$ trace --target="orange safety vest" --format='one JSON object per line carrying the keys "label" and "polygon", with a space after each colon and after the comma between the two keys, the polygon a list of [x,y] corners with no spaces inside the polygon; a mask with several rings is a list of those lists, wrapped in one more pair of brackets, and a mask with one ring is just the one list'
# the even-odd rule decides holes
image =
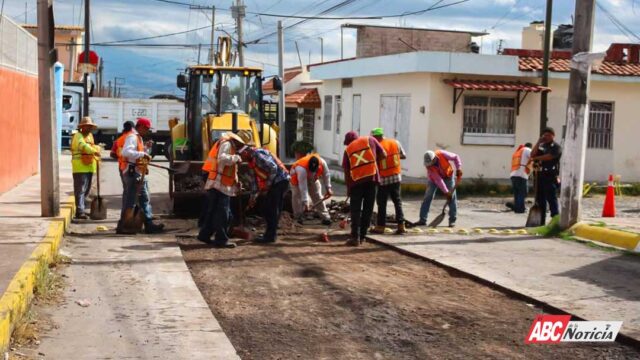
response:
{"label": "orange safety vest", "polygon": [[527,166],[522,164],[522,157],[525,149],[525,145],[520,145],[516,151],[514,152],[512,156],[511,171],[517,171],[521,166],[525,168],[525,173],[528,175],[530,172],[530,168]]}
{"label": "orange safety vest", "polygon": [[435,166],[438,166],[440,173],[440,175],[444,178],[448,178],[452,177],[453,173],[453,169],[449,161],[440,150],[436,150],[435,154],[438,159],[438,164]]}
{"label": "orange safety vest", "polygon": [[[122,157],[122,152],[127,136],[129,136],[132,132],[133,131],[128,131],[124,133],[115,141],[116,147],[116,154],[118,159],[119,169],[122,171],[124,171],[128,164],[127,165],[127,160]],[[138,141],[138,149],[140,148],[140,143],[142,142],[139,138]],[[143,147],[144,149],[144,143],[143,145],[142,143]],[[140,151],[145,151],[143,150],[138,150]]]}
{"label": "orange safety vest", "polygon": [[[224,137],[218,140],[210,151],[208,157],[203,166],[202,170],[210,172],[208,178],[211,180],[215,180],[221,174],[221,183],[226,186],[234,186],[237,182],[237,165],[235,164],[225,167],[222,170],[218,168],[218,152],[222,143],[230,141],[229,137]],[[235,155],[235,148],[231,145],[231,155]]]}
{"label": "orange safety vest", "polygon": [[380,177],[387,177],[399,174],[402,172],[400,160],[400,152],[398,142],[394,139],[389,139],[385,138],[379,142],[386,152],[387,156],[385,159],[378,161],[378,166],[380,173]]}
{"label": "orange safety vest", "polygon": [[[256,161],[252,159],[249,163],[249,167],[255,171],[258,188],[260,191],[267,190],[267,180],[269,175],[267,171],[264,170],[257,165]],[[266,149],[264,149],[273,157],[278,167],[285,172],[287,172],[287,169],[278,157],[270,152]]]}
{"label": "orange safety vest", "polygon": [[348,145],[345,151],[349,160],[351,180],[356,181],[370,176],[374,176],[378,170],[374,153],[370,146],[369,136],[361,136]]}
{"label": "orange safety vest", "polygon": [[[292,185],[297,186],[299,183],[295,169],[297,167],[303,167],[309,175],[309,162],[312,157],[316,157],[320,160],[320,156],[316,153],[312,153],[303,157],[298,160],[292,165],[290,170],[291,182]],[[308,181],[315,181],[324,174],[324,169],[322,163],[324,162],[320,161],[319,160],[319,165],[318,170],[313,179],[308,178]]]}

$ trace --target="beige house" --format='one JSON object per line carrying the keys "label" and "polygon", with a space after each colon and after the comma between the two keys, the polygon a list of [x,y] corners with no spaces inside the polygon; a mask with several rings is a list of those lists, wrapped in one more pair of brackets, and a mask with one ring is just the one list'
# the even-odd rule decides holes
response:
{"label": "beige house", "polygon": [[[403,162],[404,174],[414,177],[425,177],[422,156],[427,149],[445,149],[462,155],[466,177],[504,180],[509,178],[511,155],[518,144],[537,141],[540,124],[540,93],[549,91],[548,124],[556,129],[557,141],[562,142],[566,114],[570,51],[553,51],[549,88],[538,86],[542,64],[542,52],[538,50],[506,49],[502,55],[482,55],[474,53],[471,41],[468,48],[432,51],[420,47],[421,51],[388,54],[378,38],[358,38],[358,49],[367,47],[363,42],[373,42],[368,48],[377,47],[377,52],[339,62],[311,66],[311,77],[322,81],[322,118],[315,123],[315,146],[324,157],[340,162],[342,155],[344,134],[352,129],[364,134],[379,126],[385,128],[385,133],[400,140],[408,153],[408,159]],[[613,44],[607,53],[606,62],[591,76],[589,132],[585,180],[605,182],[609,173],[620,174],[623,181],[640,181],[640,154],[637,136],[640,132],[640,61],[640,45]],[[434,37],[445,33],[450,44],[452,36],[478,36],[483,34],[436,31],[424,29],[414,33],[413,44],[419,42],[414,36]],[[522,43],[540,43],[525,28],[528,39]]]}
{"label": "beige house", "polygon": [[[82,26],[64,25],[55,25],[55,31],[54,40],[58,54],[58,61],[64,65],[64,81],[70,82],[81,81],[82,77],[82,74],[76,71],[77,60],[78,56],[82,51],[84,29]],[[37,25],[33,24],[23,24],[22,27],[28,31],[34,36],[37,37]],[[69,70],[73,68],[73,72]]]}

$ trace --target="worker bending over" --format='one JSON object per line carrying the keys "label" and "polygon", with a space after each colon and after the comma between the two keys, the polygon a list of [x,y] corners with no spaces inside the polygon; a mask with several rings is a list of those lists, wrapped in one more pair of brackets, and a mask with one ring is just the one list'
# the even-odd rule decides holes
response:
{"label": "worker bending over", "polygon": [[[314,208],[317,213],[321,216],[323,225],[331,225],[331,220],[327,208],[323,200],[330,198],[333,194],[330,176],[330,172],[326,162],[318,154],[314,153],[305,156],[299,159],[292,165],[290,170],[292,190],[292,204],[295,218],[301,223],[303,222],[304,214]],[[323,198],[321,195],[321,183],[320,178],[325,189],[325,194]],[[309,195],[311,198],[312,204],[309,204]]]}
{"label": "worker bending over", "polygon": [[255,241],[259,243],[274,243],[277,238],[277,230],[280,217],[284,204],[284,195],[289,189],[289,184],[290,176],[287,169],[276,155],[272,154],[269,150],[265,149],[256,148],[251,144],[246,146],[240,152],[243,161],[248,163],[249,167],[255,175],[251,184],[251,189],[252,195],[249,202],[249,207],[255,206],[256,200],[259,195],[265,195],[264,206],[262,210],[263,216],[266,222],[266,230],[264,234],[257,237]]}
{"label": "worker bending over", "polygon": [[120,166],[126,166],[122,171],[124,183],[124,205],[120,220],[116,232],[119,233],[125,233],[126,229],[122,229],[122,217],[127,209],[133,209],[137,204],[144,215],[144,227],[145,233],[149,234],[162,232],[164,228],[164,224],[157,224],[153,223],[153,217],[147,177],[148,169],[146,165],[151,159],[151,155],[149,155],[149,149],[146,148],[142,138],[151,130],[151,120],[142,117],[137,119],[135,128],[126,136],[119,161]]}
{"label": "worker bending over", "polygon": [[[456,154],[442,150],[428,151],[424,154],[424,166],[426,167],[428,180],[424,199],[421,205],[419,221],[413,224],[417,226],[422,226],[426,225],[427,218],[431,203],[435,195],[436,189],[440,189],[441,192],[446,195],[447,200],[449,203],[449,227],[454,227],[457,219],[457,198],[455,188],[459,182],[463,174],[462,169],[462,163],[460,157]],[[456,170],[450,165],[452,161]],[[454,172],[456,176],[454,180]]]}
{"label": "worker bending over", "polygon": [[71,145],[72,159],[72,170],[74,193],[76,208],[75,219],[87,219],[88,215],[85,212],[85,204],[86,198],[89,194],[91,187],[93,175],[96,171],[97,167],[97,161],[100,157],[100,147],[94,144],[94,139],[92,133],[97,127],[92,121],[90,117],[86,116],[81,119],[78,126],[78,130],[73,136]]}
{"label": "worker bending over", "polygon": [[559,211],[557,196],[557,192],[559,187],[559,162],[562,155],[562,148],[555,140],[555,133],[553,128],[548,127],[543,130],[542,136],[534,146],[532,150],[530,161],[536,163],[539,168],[537,179],[537,186],[536,201],[542,213],[542,224],[546,223],[546,211],[548,202],[551,217],[558,215]]}
{"label": "worker bending over", "polygon": [[366,136],[359,137],[357,132],[349,131],[345,136],[344,144],[346,148],[343,157],[342,166],[344,171],[347,188],[347,194],[350,198],[351,224],[351,237],[345,244],[351,246],[358,246],[365,241],[372,215],[377,186],[380,182],[380,176],[376,162],[386,159],[386,152],[374,137]]}
{"label": "worker bending over", "polygon": [[378,188],[376,201],[378,206],[377,221],[376,226],[372,232],[374,233],[383,234],[386,226],[386,209],[388,198],[391,198],[394,205],[397,224],[396,234],[402,234],[406,233],[401,196],[401,180],[402,176],[401,159],[406,159],[406,154],[399,141],[389,138],[384,138],[383,128],[376,128],[372,130],[371,134],[380,144],[386,153],[386,158],[377,162],[380,175],[380,184]]}
{"label": "worker bending over", "polygon": [[528,190],[528,180],[530,172],[530,165],[531,143],[527,143],[518,147],[512,156],[511,171],[510,176],[512,184],[512,189],[514,197],[513,203],[507,203],[507,207],[511,208],[516,213],[525,213],[525,201]]}
{"label": "worker bending over", "polygon": [[[245,146],[244,140],[239,136],[231,132],[227,132],[212,147],[202,169],[209,173],[205,185],[206,197],[205,212],[197,239],[220,248],[233,248],[237,245],[229,240],[229,229],[231,218],[230,204],[231,198],[237,196],[240,191],[240,185],[238,179],[238,165],[242,160],[238,151]],[[211,237],[215,232],[215,237],[212,242]]]}

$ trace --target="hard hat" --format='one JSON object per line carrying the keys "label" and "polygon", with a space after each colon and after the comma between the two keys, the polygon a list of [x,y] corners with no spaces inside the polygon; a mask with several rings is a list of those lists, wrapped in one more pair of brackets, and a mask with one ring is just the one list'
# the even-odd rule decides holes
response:
{"label": "hard hat", "polygon": [[435,162],[436,158],[435,152],[430,150],[424,153],[424,165],[426,166],[430,166]]}
{"label": "hard hat", "polygon": [[383,128],[377,127],[379,128],[375,128],[371,131],[371,135],[374,136],[380,136],[380,137],[384,136],[384,132]]}

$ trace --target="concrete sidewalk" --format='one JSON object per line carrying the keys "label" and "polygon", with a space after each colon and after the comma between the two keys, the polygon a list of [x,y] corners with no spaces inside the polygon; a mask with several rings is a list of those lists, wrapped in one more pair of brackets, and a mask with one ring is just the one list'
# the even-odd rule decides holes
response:
{"label": "concrete sidewalk", "polygon": [[[486,231],[489,227],[498,229],[505,228],[516,229],[522,226],[523,216],[510,213],[493,214],[476,209],[462,208],[459,213],[458,225],[468,228],[485,228],[484,234],[461,235],[457,234],[422,234],[402,236],[386,236],[370,235],[371,239],[476,276],[588,320],[623,320],[622,333],[640,341],[640,257],[615,251],[608,251],[561,239],[543,238],[527,235],[489,235]],[[406,203],[405,212],[415,214],[419,203],[412,201]]]}
{"label": "concrete sidewalk", "polygon": [[[34,175],[25,181],[9,191],[0,195],[0,296],[6,289],[12,279],[21,266],[45,236],[47,232],[52,218],[41,218],[40,187],[40,175]],[[60,202],[64,204],[73,193],[73,188],[70,155],[61,155],[59,160],[60,166],[59,172],[60,184]]]}

